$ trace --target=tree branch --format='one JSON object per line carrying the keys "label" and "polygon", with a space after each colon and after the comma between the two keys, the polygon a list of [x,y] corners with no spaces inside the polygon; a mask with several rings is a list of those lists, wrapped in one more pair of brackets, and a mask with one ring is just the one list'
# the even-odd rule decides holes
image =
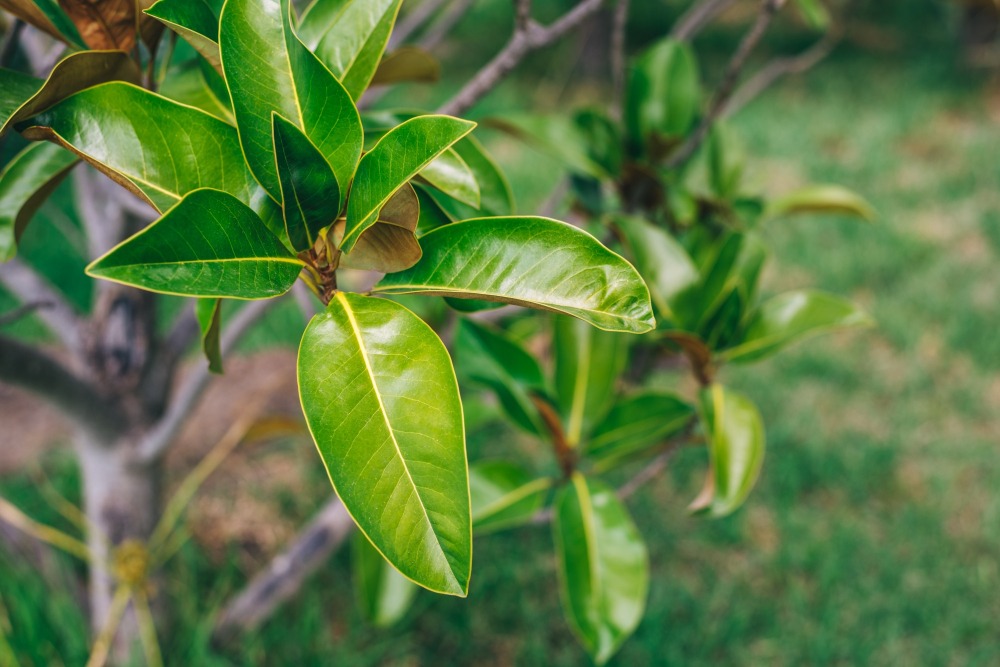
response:
{"label": "tree branch", "polygon": [[472,6],[472,0],[457,0],[438,21],[431,25],[427,32],[419,42],[419,46],[426,50],[431,50],[437,47],[451,31]]}
{"label": "tree branch", "polygon": [[24,304],[43,302],[51,305],[38,312],[38,316],[67,349],[78,357],[82,349],[82,323],[73,309],[62,296],[52,289],[36,271],[17,258],[0,266],[0,283]]}
{"label": "tree branch", "polygon": [[425,0],[402,17],[397,23],[391,34],[387,50],[391,51],[404,43],[432,17],[437,13],[448,0]]}
{"label": "tree branch", "polygon": [[36,302],[27,303],[20,306],[0,315],[0,327],[8,326],[20,320],[34,312],[34,311],[52,307],[53,303],[46,301],[34,301]]}
{"label": "tree branch", "polygon": [[439,108],[438,113],[450,115],[460,115],[470,108],[504,79],[523,59],[529,53],[553,43],[578,26],[595,13],[603,6],[605,0],[583,0],[546,28],[529,19],[525,22],[516,21],[515,29],[506,46],[463,87],[454,97]]}
{"label": "tree branch", "polygon": [[618,0],[614,11],[611,37],[610,54],[613,88],[613,115],[620,120],[623,116],[625,94],[627,74],[626,42],[627,38],[627,26],[630,4],[629,0]]}
{"label": "tree branch", "polygon": [[695,131],[667,161],[665,166],[670,170],[679,167],[692,157],[703,142],[714,124],[722,114],[733,92],[750,55],[763,37],[778,11],[786,4],[787,0],[763,0],[760,10],[754,23],[742,40],[727,66],[726,71],[708,111]]}
{"label": "tree branch", "polygon": [[684,42],[690,41],[709,24],[740,0],[700,0],[689,7],[674,24],[674,29],[670,31],[670,36],[674,39]]}

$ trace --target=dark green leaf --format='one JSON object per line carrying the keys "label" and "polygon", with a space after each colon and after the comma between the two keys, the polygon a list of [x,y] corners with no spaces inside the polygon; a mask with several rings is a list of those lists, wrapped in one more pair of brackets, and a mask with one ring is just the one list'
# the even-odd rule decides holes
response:
{"label": "dark green leaf", "polygon": [[195,306],[195,312],[201,333],[202,350],[209,364],[209,369],[212,373],[223,374],[223,369],[221,347],[221,299],[197,299]]}
{"label": "dark green leaf", "polygon": [[700,107],[700,87],[697,63],[689,46],[672,39],[665,39],[658,43],[635,61],[629,79],[625,114],[627,127],[632,141],[641,146],[648,146],[649,142],[682,137],[691,129]]}
{"label": "dark green leaf", "polygon": [[484,534],[522,525],[531,521],[542,507],[548,491],[552,486],[553,480],[545,478],[534,478],[522,468],[514,464],[500,461],[474,463],[470,468],[470,486],[472,509],[473,527],[478,534]]}
{"label": "dark green leaf", "polygon": [[773,200],[769,203],[764,212],[764,218],[775,218],[804,213],[828,213],[855,216],[870,222],[874,221],[876,214],[875,210],[866,200],[850,190],[838,185],[812,185]]}
{"label": "dark green leaf", "polygon": [[352,560],[355,587],[360,607],[366,619],[377,627],[388,628],[400,620],[410,608],[418,590],[416,586],[388,563],[360,531],[353,536]]}
{"label": "dark green leaf", "polygon": [[181,36],[218,71],[222,71],[218,40],[219,36],[219,16],[224,2],[218,0],[159,0],[144,13],[162,22]]}
{"label": "dark green leaf", "polygon": [[636,454],[662,443],[667,439],[679,433],[690,424],[695,412],[693,407],[674,394],[651,392],[634,395],[625,399],[615,405],[608,414],[598,425],[590,439],[587,449],[588,456],[602,462],[613,461]]}

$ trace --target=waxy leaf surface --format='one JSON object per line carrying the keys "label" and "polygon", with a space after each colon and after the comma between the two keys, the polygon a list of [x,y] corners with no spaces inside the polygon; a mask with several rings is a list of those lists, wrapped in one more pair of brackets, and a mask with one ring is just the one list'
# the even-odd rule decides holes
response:
{"label": "waxy leaf surface", "polygon": [[610,461],[640,453],[649,448],[661,444],[668,438],[679,433],[690,424],[695,413],[694,408],[679,397],[670,393],[649,392],[628,397],[617,403],[599,423],[588,442],[587,455],[595,460]]}
{"label": "waxy leaf surface", "polygon": [[471,493],[473,526],[478,535],[518,526],[531,521],[543,506],[547,494],[553,483],[551,479],[533,477],[524,469],[514,464],[503,461],[487,461],[474,464],[470,467],[470,487]]}
{"label": "waxy leaf surface", "polygon": [[222,72],[218,41],[219,37],[219,16],[223,4],[222,0],[160,0],[147,9],[146,14],[162,22],[181,36],[218,71]]}

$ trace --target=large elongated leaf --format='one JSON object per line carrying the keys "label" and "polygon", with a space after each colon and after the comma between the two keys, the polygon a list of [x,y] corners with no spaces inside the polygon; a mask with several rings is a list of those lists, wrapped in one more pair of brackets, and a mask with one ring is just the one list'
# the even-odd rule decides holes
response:
{"label": "large elongated leaf", "polygon": [[448,149],[431,162],[420,171],[420,177],[445,194],[461,203],[476,209],[480,207],[480,190],[474,175],[469,167],[461,157],[452,149]]}
{"label": "large elongated leaf", "polygon": [[555,502],[554,532],[564,608],[571,626],[597,664],[605,664],[633,632],[641,620],[644,613],[649,581],[648,555],[642,538],[623,505],[610,488],[575,473],[570,482],[560,493]]}
{"label": "large elongated leaf", "polygon": [[443,226],[420,237],[424,254],[420,262],[407,271],[387,275],[374,290],[385,293],[422,293],[509,303],[559,312],[577,317],[605,330],[643,333],[652,329],[654,325],[648,290],[633,267],[621,257],[603,246],[592,236],[570,225],[546,218],[524,217],[475,219]]}
{"label": "large elongated leaf", "polygon": [[302,16],[299,26],[299,31],[304,42],[340,80],[356,101],[368,86],[377,70],[403,0],[315,0]]}
{"label": "large elongated leaf", "polygon": [[218,71],[222,71],[218,40],[219,36],[219,16],[223,4],[222,0],[160,0],[147,9],[146,14],[162,22],[181,36]]}
{"label": "large elongated leaf", "polygon": [[489,461],[475,464],[470,467],[470,484],[473,525],[477,533],[483,534],[521,525],[531,521],[542,507],[545,497],[553,482],[546,478],[534,478],[524,469],[514,464],[502,461]]}
{"label": "large elongated leaf", "polygon": [[378,627],[388,627],[399,621],[409,609],[419,589],[388,563],[363,534],[357,532],[353,537],[352,560],[355,588],[361,610],[368,621]]}
{"label": "large elongated leaf", "polygon": [[688,508],[695,512],[704,512],[714,517],[726,516],[739,508],[749,495],[759,475],[763,461],[765,446],[765,437],[762,419],[754,404],[744,396],[726,389],[720,385],[714,385],[702,391],[700,398],[700,417],[709,442],[710,468],[704,489]]}
{"label": "large elongated leaf", "polygon": [[346,232],[340,248],[349,253],[362,233],[375,223],[381,207],[404,185],[434,159],[467,134],[475,127],[474,123],[446,116],[431,115],[417,117],[405,122],[386,134],[361,160],[355,178],[348,207]]}
{"label": "large elongated leaf", "polygon": [[695,413],[694,408],[679,397],[670,393],[649,392],[632,396],[617,403],[595,429],[587,446],[587,455],[595,460],[609,462],[631,456],[662,443],[668,438],[679,433],[690,424]]}
{"label": "large elongated leaf", "polygon": [[388,561],[414,582],[436,592],[464,596],[468,589],[472,548],[469,492],[462,409],[452,365],[444,345],[424,322],[404,307],[389,301],[339,292],[324,312],[314,317],[303,336],[298,359],[299,390],[305,417],[336,491],[361,530]]}
{"label": "large elongated leaf", "polygon": [[625,365],[627,356],[627,342],[622,335],[601,331],[576,318],[558,317],[555,322],[553,343],[555,362],[555,385],[564,421],[567,441],[571,446],[576,446],[604,416],[612,405],[618,379]]}
{"label": "large elongated leaf", "polygon": [[303,266],[302,262],[290,254],[281,242],[249,207],[230,195],[219,191],[206,189],[192,192],[156,222],[110,251],[87,268],[88,275],[162,293],[202,297],[226,297],[242,299],[262,299],[284,294],[293,285]]}
{"label": "large elongated leaf", "polygon": [[[305,47],[291,29],[288,0],[227,0],[220,21],[220,49],[225,76],[231,92],[241,141],[250,169],[275,200],[281,198],[272,137],[272,114],[276,113],[299,127],[322,154],[335,174],[343,198],[360,156],[363,139],[360,117],[349,94],[324,65]],[[342,201],[330,202],[334,218],[339,211]]]}
{"label": "large elongated leaf", "polygon": [[138,83],[140,75],[134,63],[125,53],[118,51],[87,51],[69,55],[58,63],[45,81],[0,68],[0,135],[6,132],[11,126],[40,112],[79,91],[104,82],[116,80]]}
{"label": "large elongated leaf", "polygon": [[11,160],[0,174],[0,262],[9,261],[16,253],[16,242],[34,214],[78,160],[72,153],[52,144],[34,143],[27,147]]}
{"label": "large elongated leaf", "polygon": [[874,321],[855,304],[837,296],[815,291],[797,291],[783,294],[766,301],[754,314],[739,344],[721,353],[720,357],[726,360],[746,362],[759,360],[772,355],[794,342],[832,330],[862,326],[870,326]]}
{"label": "large elongated leaf", "polygon": [[626,105],[626,124],[633,140],[645,145],[651,140],[656,141],[683,136],[692,126],[700,105],[700,88],[697,64],[689,46],[671,39],[667,39],[658,43],[636,61],[630,76]]}

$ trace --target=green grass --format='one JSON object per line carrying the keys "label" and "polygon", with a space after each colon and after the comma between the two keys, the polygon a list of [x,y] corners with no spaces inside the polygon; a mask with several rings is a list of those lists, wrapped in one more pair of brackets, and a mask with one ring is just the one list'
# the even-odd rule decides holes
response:
{"label": "green grass", "polygon": [[[752,180],[775,194],[809,181],[841,183],[867,195],[881,213],[875,226],[826,217],[775,222],[765,231],[777,257],[766,278],[769,291],[808,286],[847,294],[863,302],[880,323],[876,329],[816,339],[761,365],[726,370],[724,381],[755,398],[768,424],[768,455],[760,485],[742,512],[714,523],[687,517],[682,508],[695,493],[703,459],[696,451],[680,459],[669,476],[644,490],[629,503],[649,545],[654,576],[647,616],[614,665],[994,665],[1000,663],[996,621],[1000,616],[1000,457],[996,456],[1000,427],[1000,237],[1000,136],[994,128],[998,105],[939,55],[906,60],[847,55],[775,90],[745,110],[735,123],[746,139]],[[338,555],[272,623],[222,651],[208,647],[209,613],[252,573],[236,543],[220,559],[191,542],[169,566],[166,592],[178,612],[167,654],[175,665],[580,665],[586,661],[561,618],[548,530],[528,529],[477,540],[471,595],[467,601],[421,594],[412,612],[390,633],[365,627],[353,603],[346,552]],[[85,653],[82,617],[63,596],[48,593],[29,567],[1,557],[0,598],[15,629],[7,641],[32,664],[80,664]],[[518,149],[500,150],[526,210],[538,202],[553,173],[552,164]],[[290,523],[305,519],[325,492],[322,474],[308,474],[304,487],[286,491],[284,511]],[[26,476],[0,481],[3,493],[43,520],[58,521]],[[47,458],[45,465],[62,493],[78,498],[78,479],[65,454]],[[499,453],[513,444],[489,427],[470,434],[470,449]],[[301,446],[300,466],[315,466],[311,447]]]}

